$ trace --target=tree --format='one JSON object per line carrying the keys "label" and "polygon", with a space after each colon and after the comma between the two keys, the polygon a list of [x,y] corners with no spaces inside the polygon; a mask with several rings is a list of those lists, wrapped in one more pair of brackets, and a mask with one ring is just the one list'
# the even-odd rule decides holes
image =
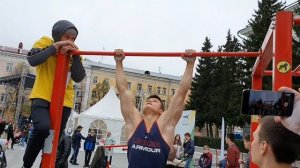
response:
{"label": "tree", "polygon": [[[214,81],[215,81],[220,85],[215,87],[216,92],[214,93],[214,97],[212,103],[214,106],[214,115],[217,116],[214,122],[218,129],[221,125],[221,116],[225,117],[225,120],[228,126],[238,126],[243,127],[246,121],[249,123],[249,118],[244,116],[240,114],[240,106],[242,91],[244,88],[244,84],[247,78],[245,77],[246,75],[245,64],[244,66],[245,61],[243,58],[227,57],[223,57],[221,58],[217,58],[216,65],[216,73]],[[226,37],[226,42],[224,45],[220,46],[218,50],[224,52],[236,52],[241,51],[241,45],[236,37],[231,34],[230,30],[229,30]]]}
{"label": "tree", "polygon": [[[30,68],[24,63],[26,62],[21,62],[16,65],[14,69],[9,75],[10,76],[20,76],[21,80],[17,83],[9,84],[6,87],[6,93],[8,101],[7,100],[6,106],[4,109],[4,118],[11,120],[16,113],[17,110],[21,110],[19,115],[23,115],[27,116],[30,115],[30,109],[26,107],[30,105],[30,101],[28,101],[28,96],[25,92],[24,84],[22,84],[23,77],[25,82],[25,75],[31,72]],[[18,100],[19,98],[21,102],[19,108],[17,108],[18,104]],[[18,117],[20,116],[15,116]]]}
{"label": "tree", "polygon": [[[213,124],[212,120],[213,116],[208,113],[211,111],[210,98],[209,92],[211,89],[212,91],[214,86],[212,84],[213,82],[211,73],[212,74],[214,70],[214,58],[198,58],[198,64],[196,69],[196,73],[193,79],[191,89],[191,93],[189,96],[189,100],[185,108],[188,109],[192,109],[196,110],[196,124],[199,128],[203,128],[205,124],[209,124],[210,126]],[[211,52],[212,45],[209,38],[207,37],[206,37],[203,44],[202,51],[205,52]],[[212,133],[209,134],[212,135]],[[207,133],[209,132],[208,130]]]}
{"label": "tree", "polygon": [[100,82],[96,84],[96,87],[92,89],[92,102],[90,104],[91,106],[95,104],[103,98],[109,90],[109,81],[108,79],[104,79],[102,83],[100,83]]}
{"label": "tree", "polygon": [[[266,34],[267,32],[273,17],[276,12],[284,9],[285,5],[285,2],[281,2],[277,0],[260,0],[262,1],[258,1],[258,10],[255,10],[253,16],[248,22],[252,30],[252,32],[246,40],[244,40],[244,49],[249,52],[253,51],[255,52],[260,50]],[[249,79],[251,79],[251,73],[253,65],[254,65],[255,59],[248,58],[250,59],[246,59]],[[271,83],[271,79],[270,77],[266,77],[264,78],[263,87],[265,89],[271,89],[272,84]],[[251,84],[251,80],[248,80],[246,84],[250,89]],[[272,68],[270,64],[269,69],[271,69]]]}

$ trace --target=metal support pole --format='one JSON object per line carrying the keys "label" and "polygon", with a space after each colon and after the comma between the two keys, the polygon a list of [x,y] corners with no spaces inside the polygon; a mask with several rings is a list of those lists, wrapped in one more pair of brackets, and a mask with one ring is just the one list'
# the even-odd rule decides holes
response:
{"label": "metal support pole", "polygon": [[[254,116],[251,116],[251,120],[250,135],[250,140],[252,143],[253,139],[253,134],[256,129],[258,126],[258,122],[260,117],[256,115],[252,115]],[[262,76],[253,76],[252,79],[252,89],[257,90],[261,90],[262,88]],[[258,168],[257,164],[256,166],[251,160],[250,167],[251,168]]]}
{"label": "metal support pole", "polygon": [[292,87],[292,39],[293,17],[293,12],[283,11],[282,12],[278,12],[276,15],[275,36],[275,54],[273,64],[273,90],[277,90],[282,86]]}
{"label": "metal support pole", "polygon": [[62,116],[64,98],[66,87],[67,71],[68,73],[69,67],[69,59],[65,56],[60,53],[57,55],[57,59],[55,75],[53,86],[52,96],[50,105],[50,109],[51,127],[50,134],[46,141],[45,140],[45,145],[44,152],[42,156],[42,168],[53,168],[55,167],[55,163],[57,151],[58,142],[59,142],[60,127]]}

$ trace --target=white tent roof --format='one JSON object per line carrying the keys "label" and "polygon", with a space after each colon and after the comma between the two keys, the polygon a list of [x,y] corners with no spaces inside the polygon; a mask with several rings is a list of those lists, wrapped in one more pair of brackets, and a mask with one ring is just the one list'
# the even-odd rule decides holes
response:
{"label": "white tent roof", "polygon": [[124,120],[122,114],[121,115],[120,101],[118,97],[117,98],[116,93],[113,87],[111,87],[109,91],[101,100],[91,107],[79,114],[77,117],[82,118],[98,118],[112,120]]}

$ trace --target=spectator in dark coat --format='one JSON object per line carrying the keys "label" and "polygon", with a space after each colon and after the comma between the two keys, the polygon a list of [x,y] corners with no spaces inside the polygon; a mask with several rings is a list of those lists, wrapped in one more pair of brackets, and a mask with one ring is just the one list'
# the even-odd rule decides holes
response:
{"label": "spectator in dark coat", "polygon": [[191,138],[190,132],[189,134],[188,132],[184,134],[185,138],[185,141],[183,145],[184,149],[184,155],[186,159],[186,161],[185,168],[189,168],[189,166],[192,160],[194,153],[195,148],[194,143],[194,142]]}
{"label": "spectator in dark coat", "polygon": [[83,139],[85,140],[86,138],[81,135],[81,131],[83,127],[79,125],[75,131],[74,132],[72,136],[72,144],[73,154],[70,160],[70,163],[74,165],[80,165],[77,162],[77,158],[79,151],[79,150],[81,146],[81,140]]}
{"label": "spectator in dark coat", "polygon": [[0,118],[0,136],[3,134],[6,124],[4,120]]}
{"label": "spectator in dark coat", "polygon": [[68,168],[68,158],[71,152],[71,136],[66,135],[64,132],[61,135],[58,147],[56,159],[56,168]]}
{"label": "spectator in dark coat", "polygon": [[95,148],[96,140],[95,132],[92,130],[91,129],[90,133],[86,139],[84,143],[85,157],[85,163],[84,167],[89,167],[89,164],[92,153],[93,152]]}

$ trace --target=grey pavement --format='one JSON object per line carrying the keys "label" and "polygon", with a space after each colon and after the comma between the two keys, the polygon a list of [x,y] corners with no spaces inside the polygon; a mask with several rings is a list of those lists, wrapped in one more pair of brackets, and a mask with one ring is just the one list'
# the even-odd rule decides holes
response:
{"label": "grey pavement", "polygon": [[[13,147],[16,149],[12,150],[6,150],[6,155],[8,163],[8,168],[20,168],[22,167],[23,159],[24,152],[25,152],[23,147],[16,145]],[[126,153],[122,154],[114,153],[113,155],[111,168],[127,168],[128,166],[127,158]],[[69,164],[69,168],[79,168],[83,167],[84,163],[84,151],[80,151],[78,157],[78,161],[79,165],[73,165]],[[39,155],[36,160],[32,168],[39,168],[40,160],[41,160],[41,156]],[[201,152],[196,150],[194,157],[195,158],[199,158],[201,154]],[[300,168],[300,160],[293,165],[294,167]],[[93,154],[91,159],[92,161],[93,156]],[[213,157],[214,157],[215,160],[215,154]]]}
{"label": "grey pavement", "polygon": [[[23,163],[24,148],[20,146],[16,145],[13,147],[16,149],[12,150],[6,150],[5,154],[6,154],[8,164],[8,168],[21,168]],[[113,156],[112,160],[112,164],[111,167],[114,168],[126,168],[128,167],[127,158],[126,154],[119,154],[115,153]],[[69,164],[69,168],[82,168],[84,164],[84,151],[80,151],[78,155],[78,161],[79,165],[73,165]],[[32,168],[39,168],[40,160],[41,160],[41,156],[39,155],[36,160]],[[92,156],[90,163],[92,161],[93,155]]]}

